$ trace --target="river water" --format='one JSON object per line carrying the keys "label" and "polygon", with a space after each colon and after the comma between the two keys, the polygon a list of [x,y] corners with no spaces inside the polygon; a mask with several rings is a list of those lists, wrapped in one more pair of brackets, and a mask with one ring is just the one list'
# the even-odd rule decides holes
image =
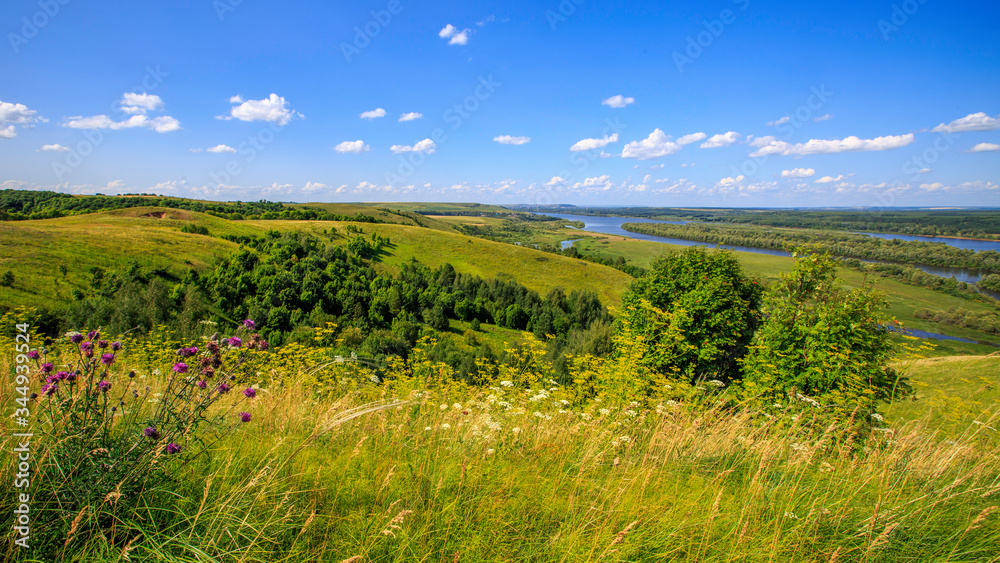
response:
{"label": "river water", "polygon": [[[581,230],[599,233],[623,236],[641,240],[684,246],[704,246],[717,249],[720,245],[711,243],[636,233],[624,230],[621,226],[625,223],[645,223],[686,224],[686,221],[655,220],[640,218],[587,216],[547,213],[545,215],[556,217],[568,221],[576,221],[583,222],[585,226]],[[1000,250],[1000,241],[970,241],[966,239],[951,239],[944,237],[917,237],[905,235],[885,235],[874,233],[861,233],[886,238],[900,238],[904,240],[924,240],[928,239],[932,242],[940,242],[961,248],[967,248],[962,245],[969,242],[987,244],[975,250]],[[946,278],[950,276],[969,283],[974,283],[982,277],[978,271],[956,268],[947,268],[919,265],[913,265],[923,271]],[[951,340],[997,346],[997,344],[917,330],[907,330],[915,337],[945,340]],[[791,256],[783,251],[740,246],[721,245],[722,248],[745,252],[781,256]],[[561,241],[564,249],[572,245],[577,239]],[[1000,299],[1000,295],[985,292],[996,298]]]}
{"label": "river water", "polygon": [[[548,215],[570,221],[579,221],[585,223],[583,230],[600,233],[624,236],[641,240],[685,246],[705,246],[709,248],[719,248],[719,244],[636,233],[624,230],[621,225],[625,223],[657,223],[683,225],[689,222],[683,221],[655,220],[638,218],[586,216],[564,214],[546,213]],[[918,240],[943,243],[960,248],[971,248],[975,250],[1000,250],[1000,241],[982,241],[941,237],[934,237],[882,234],[878,233],[859,233],[887,239]],[[984,275],[978,270],[958,268],[951,268],[914,264],[913,266],[931,274],[943,277],[952,277],[969,284],[978,282]],[[742,246],[721,245],[721,248],[739,251],[779,256],[791,256],[785,251]],[[862,260],[869,262],[879,262],[874,260]]]}

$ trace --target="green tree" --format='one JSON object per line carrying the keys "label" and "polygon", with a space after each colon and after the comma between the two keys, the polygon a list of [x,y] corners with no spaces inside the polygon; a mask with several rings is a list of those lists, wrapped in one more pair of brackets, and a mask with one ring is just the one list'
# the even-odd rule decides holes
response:
{"label": "green tree", "polygon": [[[727,383],[740,379],[739,361],[744,355],[759,322],[759,312],[763,292],[757,280],[747,276],[732,253],[724,250],[709,251],[702,247],[692,247],[683,251],[666,254],[656,261],[647,275],[634,281],[624,296],[622,319],[629,322],[631,330],[648,338],[657,358],[649,367],[662,376],[687,378],[690,382],[717,379]],[[670,331],[659,336],[650,331],[651,310],[661,310],[671,316]],[[617,330],[622,330],[624,323],[619,321]]]}
{"label": "green tree", "polygon": [[850,411],[859,406],[873,412],[878,402],[910,392],[909,384],[888,364],[897,351],[888,328],[897,322],[885,314],[887,298],[866,281],[858,288],[850,290],[841,285],[835,275],[836,263],[830,255],[795,251],[796,264],[793,272],[784,275],[767,293],[764,308],[767,320],[758,332],[743,363],[745,393],[763,404],[780,404],[789,399]]}

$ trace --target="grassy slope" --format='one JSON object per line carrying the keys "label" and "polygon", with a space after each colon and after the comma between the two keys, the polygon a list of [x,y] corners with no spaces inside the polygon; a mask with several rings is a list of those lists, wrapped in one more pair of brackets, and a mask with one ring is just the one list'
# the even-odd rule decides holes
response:
{"label": "grassy slope", "polygon": [[[894,404],[888,409],[889,416],[900,422],[923,420],[953,432],[982,431],[973,420],[987,423],[982,414],[1000,402],[1000,352],[986,356],[955,356],[922,359],[906,366],[905,371],[916,391],[917,401],[908,400]],[[995,420],[990,424],[995,428],[1000,428]]]}
{"label": "grassy slope", "polygon": [[[342,232],[347,223],[296,221],[230,221],[194,212],[153,208],[134,208],[51,220],[0,223],[0,270],[12,269],[17,277],[14,288],[0,288],[0,297],[5,303],[44,304],[68,299],[71,287],[88,288],[91,266],[116,267],[136,258],[143,266],[168,268],[173,274],[180,275],[190,267],[204,270],[216,256],[223,256],[237,246],[216,237],[225,234],[259,234],[269,229],[321,233],[325,229],[335,228]],[[595,290],[607,304],[616,305],[630,277],[619,271],[592,263],[433,229],[393,224],[355,224],[367,234],[374,232],[390,237],[395,245],[383,259],[385,266],[394,266],[414,258],[433,267],[449,262],[460,272],[489,277],[504,274],[543,294],[553,288]],[[206,226],[213,236],[187,234],[178,231],[185,223]],[[58,283],[57,264],[66,264],[69,271],[68,283]],[[143,216],[151,213],[166,212],[164,219]],[[342,243],[347,239],[337,238],[335,243]]]}

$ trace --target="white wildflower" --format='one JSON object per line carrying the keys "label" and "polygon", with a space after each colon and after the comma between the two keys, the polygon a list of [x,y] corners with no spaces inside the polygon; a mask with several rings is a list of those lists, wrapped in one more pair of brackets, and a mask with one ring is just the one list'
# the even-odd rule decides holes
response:
{"label": "white wildflower", "polygon": [[501,381],[500,384],[502,387],[511,388],[514,386],[513,382],[508,380],[504,380],[506,381]]}

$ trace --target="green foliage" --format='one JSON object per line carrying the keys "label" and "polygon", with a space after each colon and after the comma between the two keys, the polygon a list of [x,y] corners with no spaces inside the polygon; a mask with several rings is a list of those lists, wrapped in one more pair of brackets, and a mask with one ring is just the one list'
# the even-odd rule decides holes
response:
{"label": "green foliage", "polygon": [[0,277],[0,287],[12,287],[15,281],[15,276],[11,270],[7,270]]}
{"label": "green foliage", "polygon": [[946,311],[926,309],[917,310],[913,315],[918,318],[946,324],[970,328],[989,334],[1000,334],[1000,313],[993,311],[972,311],[958,307],[949,307]]}
{"label": "green foliage", "polygon": [[[758,325],[762,291],[758,281],[745,275],[735,256],[729,251],[708,251],[702,247],[692,247],[683,251],[666,254],[653,265],[648,275],[633,282],[623,300],[625,308],[622,318],[628,320],[635,332],[652,338],[655,344],[651,349],[653,355],[646,359],[650,367],[665,377],[683,377],[692,382],[715,379],[728,383],[740,379],[738,362],[744,355]],[[672,318],[668,324],[677,331],[657,335],[650,323],[653,318],[648,310],[663,310]]]}
{"label": "green foliage", "polygon": [[989,274],[980,279],[980,280],[976,285],[984,289],[995,292],[1000,292],[1000,274]]}
{"label": "green foliage", "polygon": [[906,395],[910,389],[904,378],[889,364],[897,351],[889,331],[897,323],[885,316],[886,299],[867,283],[854,290],[848,290],[841,286],[835,276],[836,263],[828,254],[810,253],[802,254],[797,251],[795,269],[767,290],[764,309],[766,320],[754,338],[750,351],[743,362],[745,394],[762,405],[781,405],[790,399],[844,413],[859,407],[873,413],[879,402]]}
{"label": "green foliage", "polygon": [[181,227],[180,231],[184,233],[195,234],[210,236],[210,231],[206,226],[202,225],[187,224]]}

